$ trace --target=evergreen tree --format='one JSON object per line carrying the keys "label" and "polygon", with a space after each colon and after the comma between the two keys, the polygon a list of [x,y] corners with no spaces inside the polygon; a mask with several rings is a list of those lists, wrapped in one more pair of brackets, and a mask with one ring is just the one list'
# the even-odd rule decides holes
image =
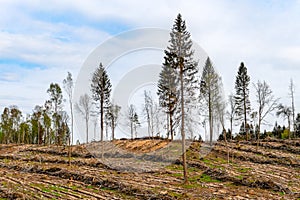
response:
{"label": "evergreen tree", "polygon": [[295,124],[296,130],[296,137],[300,137],[300,113],[298,113],[296,119],[295,123],[297,124]]}
{"label": "evergreen tree", "polygon": [[54,125],[55,133],[55,141],[58,145],[58,138],[59,120],[59,112],[61,111],[62,107],[62,103],[63,97],[61,87],[56,83],[51,83],[49,88],[47,91],[50,97],[50,102],[51,102],[53,106],[52,105],[53,110],[53,114],[52,116]]}
{"label": "evergreen tree", "polygon": [[247,73],[247,69],[243,62],[242,62],[238,70],[238,73],[236,77],[235,86],[236,94],[234,98],[235,98],[236,108],[236,113],[237,119],[243,122],[244,126],[243,130],[246,134],[246,139],[249,140],[248,136],[249,130],[247,127],[247,118],[250,113],[251,109],[250,110],[249,90],[250,77]]}
{"label": "evergreen tree", "polygon": [[198,82],[196,76],[198,72],[197,63],[193,58],[194,52],[192,49],[192,42],[190,34],[186,29],[186,25],[180,14],[178,14],[177,18],[176,18],[172,29],[170,35],[169,45],[165,51],[165,62],[167,58],[167,64],[175,70],[174,75],[178,82],[176,89],[177,98],[176,103],[176,112],[178,115],[178,122],[181,126],[182,148],[183,158],[183,162],[184,182],[187,183],[187,173],[185,141],[185,130],[187,129],[185,126],[185,122],[189,123],[189,129],[191,132],[191,136],[193,135],[192,131],[191,126],[193,126],[192,113],[194,106],[196,106],[196,99],[195,94],[198,87]]}
{"label": "evergreen tree", "polygon": [[168,129],[167,138],[170,136],[172,141],[173,140],[174,132],[174,128],[175,124],[174,115],[177,105],[178,96],[177,89],[178,78],[177,78],[175,69],[171,67],[172,57],[168,55],[167,54],[164,58],[164,60],[165,60],[163,64],[162,70],[159,75],[158,88],[157,94],[159,97],[159,105],[164,108],[164,112],[167,114],[167,118],[168,120],[167,125]]}
{"label": "evergreen tree", "polygon": [[111,90],[112,84],[111,86],[110,80],[105,69],[102,64],[101,62],[98,68],[97,68],[93,74],[91,86],[91,89],[93,96],[92,96],[95,102],[98,103],[98,106],[100,114],[100,126],[101,130],[100,136],[100,140],[103,141],[104,123],[104,119],[105,113],[106,113],[110,103],[110,96]]}
{"label": "evergreen tree", "polygon": [[217,73],[216,72],[211,62],[209,57],[208,57],[205,64],[202,74],[200,88],[200,97],[202,101],[203,99],[206,109],[207,107],[208,113],[209,128],[210,134],[210,145],[212,145],[213,132],[214,128],[213,123],[215,118],[217,117],[219,109],[218,105],[221,104],[222,97],[220,96],[222,95],[221,88],[222,84],[221,83],[221,79]]}

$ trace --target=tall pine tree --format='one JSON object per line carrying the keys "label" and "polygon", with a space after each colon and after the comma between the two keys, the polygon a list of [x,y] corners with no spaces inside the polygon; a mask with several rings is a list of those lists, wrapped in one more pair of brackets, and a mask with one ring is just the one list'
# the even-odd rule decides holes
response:
{"label": "tall pine tree", "polygon": [[250,113],[251,109],[250,106],[249,93],[249,89],[250,77],[247,73],[247,69],[243,62],[242,62],[238,70],[238,73],[236,77],[235,86],[236,94],[234,98],[235,99],[236,107],[236,113],[237,119],[238,119],[243,122],[244,126],[243,129],[246,134],[246,139],[248,140],[249,127],[247,124],[247,117]]}
{"label": "tall pine tree", "polygon": [[221,79],[215,70],[211,61],[209,57],[208,57],[204,66],[201,78],[200,93],[200,98],[203,102],[207,110],[208,114],[209,127],[210,135],[210,145],[212,145],[212,141],[214,132],[214,122],[217,117],[218,107],[221,103],[222,99],[221,85],[222,87]]}
{"label": "tall pine tree", "polygon": [[111,90],[112,84],[111,86],[110,80],[105,69],[102,64],[101,62],[98,68],[97,68],[93,74],[92,79],[91,88],[93,100],[97,103],[98,103],[98,106],[100,114],[100,126],[101,130],[100,135],[100,140],[103,141],[104,123],[104,117],[106,112],[109,107],[110,101],[110,96]]}
{"label": "tall pine tree", "polygon": [[175,124],[174,115],[176,108],[178,97],[177,88],[178,80],[175,69],[171,67],[172,57],[168,55],[167,54],[164,58],[164,60],[165,60],[163,64],[162,70],[159,75],[158,88],[157,95],[158,93],[159,98],[159,102],[160,106],[164,108],[164,111],[167,115],[168,122],[167,123],[168,130],[167,136],[169,137],[170,136],[173,141]]}
{"label": "tall pine tree", "polygon": [[[192,118],[188,118],[193,116],[191,113],[193,106],[195,106],[196,98],[195,96],[198,83],[196,76],[198,72],[197,63],[193,58],[194,52],[192,49],[192,45],[193,45],[190,34],[186,29],[186,25],[180,14],[178,14],[170,34],[169,46],[165,52],[165,60],[170,67],[174,69],[174,78],[178,80],[178,83],[176,87],[175,93],[177,97],[176,102],[176,113],[178,116],[177,118],[180,125],[181,131],[182,142],[183,164],[184,182],[187,183],[187,173],[185,141],[185,132],[187,129],[185,126],[185,122],[187,122],[191,125]],[[193,129],[189,129],[191,136],[193,135],[192,130]]]}

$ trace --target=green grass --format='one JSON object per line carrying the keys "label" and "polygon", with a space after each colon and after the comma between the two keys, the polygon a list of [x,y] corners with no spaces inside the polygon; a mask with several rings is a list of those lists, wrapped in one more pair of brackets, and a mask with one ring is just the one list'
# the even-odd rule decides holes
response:
{"label": "green grass", "polygon": [[253,169],[250,168],[238,168],[238,171],[242,173],[246,173],[251,170]]}
{"label": "green grass", "polygon": [[179,198],[182,198],[182,194],[174,192],[169,192],[168,194],[173,197],[181,199]]}
{"label": "green grass", "polygon": [[77,186],[73,185],[69,187],[73,190],[77,190],[79,188]]}
{"label": "green grass", "polygon": [[176,170],[183,170],[183,166],[182,165],[178,165],[172,164],[174,165],[170,165],[166,167],[168,169],[173,171]]}
{"label": "green grass", "polygon": [[171,174],[171,176],[176,177],[182,177],[184,175],[181,173],[173,173],[175,174]]}
{"label": "green grass", "polygon": [[202,174],[200,178],[200,181],[203,182],[210,182],[208,183],[215,182],[221,182],[218,180],[214,179],[208,175],[206,174]]}
{"label": "green grass", "polygon": [[235,177],[241,180],[243,179],[243,176],[242,175],[239,175],[235,176]]}
{"label": "green grass", "polygon": [[91,185],[87,185],[86,188],[91,189],[93,189],[95,187]]}
{"label": "green grass", "polygon": [[48,187],[49,189],[59,191],[65,191],[63,192],[69,191],[67,189],[60,186],[52,185]]}

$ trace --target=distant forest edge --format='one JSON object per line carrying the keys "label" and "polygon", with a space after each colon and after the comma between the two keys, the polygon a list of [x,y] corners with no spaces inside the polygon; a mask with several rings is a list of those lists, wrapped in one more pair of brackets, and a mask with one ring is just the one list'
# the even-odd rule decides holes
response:
{"label": "distant forest edge", "polygon": [[[179,134],[183,138],[202,140],[199,129],[188,130],[185,126],[197,127],[201,126],[207,128],[210,144],[216,137],[220,140],[257,140],[268,137],[284,139],[300,137],[300,113],[295,112],[295,86],[292,79],[287,87],[291,105],[282,105],[279,98],[275,97],[269,84],[262,80],[251,83],[245,63],[241,62],[235,77],[235,86],[232,94],[224,95],[221,75],[217,73],[211,60],[207,57],[202,71],[199,71],[198,63],[194,57],[193,45],[190,34],[187,30],[185,22],[179,13],[171,29],[169,44],[164,53],[164,60],[157,85],[157,92],[158,99],[154,99],[149,90],[144,92],[143,113],[138,113],[136,105],[130,105],[126,108],[122,108],[111,99],[112,84],[109,76],[101,62],[92,75],[90,84],[91,96],[86,93],[81,95],[77,103],[72,101],[74,86],[72,75],[69,71],[63,82],[63,87],[56,83],[51,83],[47,92],[50,96],[43,105],[36,105],[31,114],[24,115],[17,105],[6,106],[1,114],[0,131],[0,143],[14,143],[71,145],[74,137],[74,112],[78,112],[85,122],[85,143],[95,140],[98,134],[101,141],[115,139],[115,130],[118,125],[121,116],[125,118],[130,132],[130,139],[139,138],[161,138],[173,140],[175,135]],[[279,125],[275,120],[271,122],[266,121],[267,116],[273,113],[286,121],[287,125]],[[90,139],[92,130],[88,130],[91,119],[95,121],[95,127],[99,122],[100,128],[100,133],[96,133]],[[140,135],[137,130],[141,125],[141,117],[145,121],[148,136]],[[63,109],[63,88],[67,95],[67,106],[69,106],[69,112]],[[261,130],[261,126],[266,123],[274,125],[271,130]],[[250,82],[253,87],[252,91],[256,99],[250,103]],[[233,126],[240,127],[238,132],[233,134]],[[200,116],[194,119],[195,113]],[[255,109],[251,108],[253,103]]]}

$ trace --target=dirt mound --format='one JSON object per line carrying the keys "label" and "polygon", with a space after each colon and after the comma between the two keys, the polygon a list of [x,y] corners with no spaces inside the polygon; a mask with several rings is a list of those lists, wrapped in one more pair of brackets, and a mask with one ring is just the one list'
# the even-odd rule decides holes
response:
{"label": "dirt mound", "polygon": [[140,140],[115,140],[113,143],[118,147],[124,150],[135,153],[147,153],[155,151],[163,148],[167,146],[170,142],[170,140],[164,140],[160,139],[156,140],[147,139],[144,139]]}

